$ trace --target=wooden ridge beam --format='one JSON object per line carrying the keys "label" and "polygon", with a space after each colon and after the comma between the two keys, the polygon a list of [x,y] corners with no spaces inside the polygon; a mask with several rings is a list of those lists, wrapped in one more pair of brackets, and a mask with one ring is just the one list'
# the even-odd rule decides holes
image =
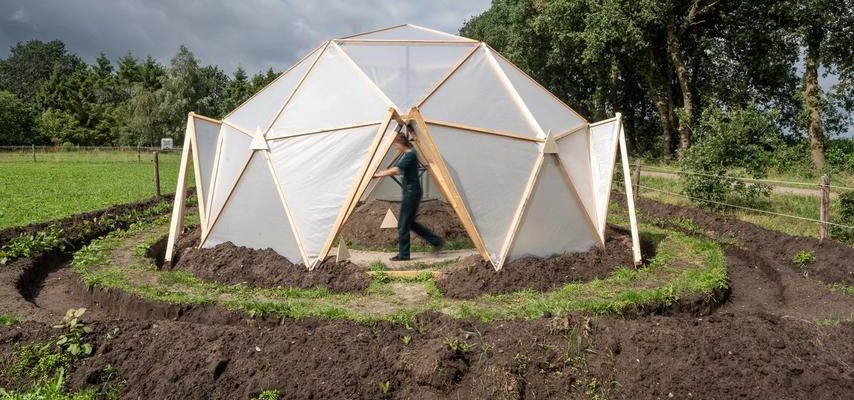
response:
{"label": "wooden ridge beam", "polygon": [[336,132],[344,130],[366,127],[374,125],[379,125],[384,121],[380,120],[381,121],[375,121],[353,125],[344,126],[331,128],[325,128],[316,130],[299,132],[288,134],[284,136],[267,137],[266,140],[271,141],[289,139],[297,137],[326,133]]}
{"label": "wooden ridge beam", "polygon": [[472,132],[492,135],[506,137],[506,138],[522,140],[541,143],[545,142],[545,138],[534,137],[521,134],[502,131],[487,128],[477,127],[443,121],[429,119],[424,121],[429,125],[434,125],[452,128]]}

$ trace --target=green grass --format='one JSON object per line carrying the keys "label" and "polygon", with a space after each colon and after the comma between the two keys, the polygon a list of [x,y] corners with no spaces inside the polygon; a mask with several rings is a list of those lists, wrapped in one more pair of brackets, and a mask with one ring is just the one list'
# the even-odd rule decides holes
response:
{"label": "green grass", "polygon": [[94,400],[98,398],[96,391],[89,389],[74,393],[70,393],[65,390],[65,379],[63,373],[59,373],[53,379],[39,383],[26,390],[21,391],[11,390],[0,388],[0,398],[8,400]]}
{"label": "green grass", "polygon": [[[151,260],[141,256],[136,244],[164,236],[168,228],[166,218],[153,223],[137,226],[126,232],[115,232],[77,252],[72,265],[87,285],[116,289],[150,300],[189,305],[212,304],[243,312],[253,317],[272,316],[283,318],[317,317],[331,319],[348,319],[364,322],[387,320],[405,323],[415,316],[426,311],[442,312],[457,318],[473,318],[484,321],[537,318],[542,316],[577,312],[598,314],[605,313],[626,314],[652,307],[667,306],[686,296],[711,296],[726,287],[728,283],[722,250],[713,241],[651,226],[642,225],[643,236],[660,241],[658,252],[648,267],[638,270],[627,267],[619,268],[606,278],[583,283],[570,283],[557,290],[545,293],[526,290],[503,295],[487,295],[468,300],[446,298],[439,290],[431,273],[425,272],[410,278],[392,277],[380,271],[374,275],[372,284],[365,293],[333,293],[324,288],[307,289],[289,288],[256,288],[241,284],[229,285],[201,280],[186,271],[157,271]],[[400,290],[426,293],[425,298],[406,300],[395,295]],[[111,260],[118,255],[133,261],[120,266]],[[620,222],[619,215],[612,220]]]}
{"label": "green grass", "polygon": [[[153,196],[153,169],[149,155],[138,164],[135,153],[132,161],[110,161],[122,156],[103,153],[96,155],[67,153],[58,161],[6,161],[8,154],[0,157],[0,192],[3,204],[0,208],[0,228],[22,225],[64,217],[78,213],[141,200]],[[174,192],[180,158],[180,154],[172,153],[160,156],[161,191],[165,194]]]}

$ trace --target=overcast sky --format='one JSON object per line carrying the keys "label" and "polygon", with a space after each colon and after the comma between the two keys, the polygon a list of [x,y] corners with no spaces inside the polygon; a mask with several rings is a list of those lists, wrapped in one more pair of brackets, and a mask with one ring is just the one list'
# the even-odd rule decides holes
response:
{"label": "overcast sky", "polygon": [[0,58],[5,58],[11,46],[20,41],[61,39],[69,49],[90,63],[101,51],[114,61],[130,50],[139,58],[151,55],[166,64],[181,44],[185,44],[204,64],[217,64],[230,73],[238,66],[243,66],[250,74],[270,67],[283,71],[303,55],[327,39],[403,23],[410,23],[456,34],[465,20],[489,8],[490,0],[231,0],[144,0],[53,0],[0,0]]}

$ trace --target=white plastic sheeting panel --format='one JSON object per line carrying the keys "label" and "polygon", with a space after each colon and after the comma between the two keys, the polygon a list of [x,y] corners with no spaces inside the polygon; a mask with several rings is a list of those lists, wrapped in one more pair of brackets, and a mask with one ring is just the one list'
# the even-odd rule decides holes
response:
{"label": "white plastic sheeting panel", "polygon": [[197,148],[194,150],[198,153],[199,165],[193,167],[199,169],[199,174],[201,178],[201,182],[197,182],[196,186],[200,193],[206,207],[210,202],[210,180],[213,173],[213,165],[215,157],[216,148],[219,138],[219,133],[221,128],[220,124],[198,118],[194,118],[194,126]]}
{"label": "white plastic sheeting panel", "polygon": [[587,129],[582,129],[562,138],[557,141],[559,155],[566,171],[572,180],[576,190],[591,221],[597,221],[598,210],[595,195],[593,194],[596,186],[593,180],[593,176],[590,151],[589,133]]}
{"label": "white plastic sheeting panel", "polygon": [[225,120],[251,133],[259,129],[263,130],[267,128],[293,91],[298,83],[309,69],[320,50],[316,49],[265,88],[230,113]]}
{"label": "white plastic sheeting panel", "polygon": [[584,251],[596,245],[598,240],[587,226],[583,210],[575,199],[560,172],[554,156],[547,155],[545,159],[527,207],[508,256],[509,261],[528,256],[547,257],[558,253]]}
{"label": "white plastic sheeting panel", "polygon": [[213,187],[208,216],[208,224],[211,224],[221,208],[229,192],[232,188],[243,167],[248,159],[251,153],[249,149],[252,138],[249,136],[227,125],[223,124],[220,131],[221,139],[221,146],[219,152],[218,160],[214,177]]}
{"label": "white plastic sheeting panel", "polygon": [[418,102],[441,79],[471,50],[474,45],[409,44],[384,43],[380,44],[348,43],[341,43],[342,48],[354,61],[396,105],[399,110],[407,111]]}
{"label": "white plastic sheeting panel", "polygon": [[617,120],[607,123],[591,126],[590,131],[592,146],[591,156],[594,176],[596,183],[595,195],[596,199],[598,219],[597,223],[600,233],[604,232],[605,224],[607,213],[610,189],[611,187],[616,159],[618,138]]}
{"label": "white plastic sheeting panel", "polygon": [[540,151],[537,143],[492,135],[475,133],[428,124],[428,131],[444,161],[455,184],[494,263],[499,263],[504,242]]}
{"label": "white plastic sheeting panel", "polygon": [[339,128],[380,121],[392,105],[383,95],[338,48],[330,45],[322,54],[312,70],[308,72],[302,85],[298,88],[280,116],[276,119],[267,135],[268,139],[286,137],[296,133]]}
{"label": "white plastic sheeting panel", "polygon": [[528,122],[523,111],[524,106],[515,101],[512,94],[500,79],[500,70],[489,60],[485,47],[481,46],[436,91],[420,108],[425,120],[434,120],[519,134],[534,137],[538,136],[538,131]]}
{"label": "white plastic sheeting panel", "polygon": [[371,150],[371,146],[377,133],[378,125],[349,130],[302,136],[281,140],[270,141],[271,154],[273,165],[309,263],[314,263],[329,236],[337,217],[346,203],[363,165]]}
{"label": "white plastic sheeting panel", "polygon": [[263,152],[256,151],[239,180],[235,189],[222,211],[216,223],[202,247],[208,248],[224,242],[231,242],[236,245],[257,249],[270,248],[294,263],[301,263],[302,260],[298,245],[266,159]]}
{"label": "white plastic sheeting panel", "polygon": [[562,102],[556,98],[499,54],[493,52],[499,65],[514,87],[544,132],[550,132],[554,135],[564,132],[585,122],[583,119]]}
{"label": "white plastic sheeting panel", "polygon": [[347,39],[384,40],[441,40],[445,41],[449,40],[472,41],[465,38],[413,25],[408,24],[400,26],[348,37]]}

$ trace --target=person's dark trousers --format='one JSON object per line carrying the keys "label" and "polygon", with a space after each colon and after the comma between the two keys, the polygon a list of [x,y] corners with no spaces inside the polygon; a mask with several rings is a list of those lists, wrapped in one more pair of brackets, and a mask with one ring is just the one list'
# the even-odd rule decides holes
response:
{"label": "person's dark trousers", "polygon": [[421,192],[414,193],[404,193],[401,204],[398,221],[398,234],[399,250],[398,255],[402,258],[410,258],[411,245],[410,230],[423,238],[432,245],[436,246],[441,245],[442,239],[436,235],[426,227],[414,221],[421,198]]}

